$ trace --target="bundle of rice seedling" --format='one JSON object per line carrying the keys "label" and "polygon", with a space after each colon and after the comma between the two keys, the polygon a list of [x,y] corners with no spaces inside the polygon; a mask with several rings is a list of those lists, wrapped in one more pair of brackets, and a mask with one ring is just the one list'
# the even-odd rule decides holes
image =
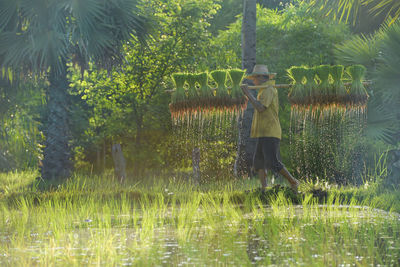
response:
{"label": "bundle of rice seedling", "polygon": [[316,67],[316,73],[320,81],[319,88],[320,89],[315,91],[317,95],[315,97],[318,102],[323,105],[329,103],[330,101],[329,97],[328,96],[330,84],[329,86],[330,65],[321,65]]}
{"label": "bundle of rice seedling", "polygon": [[215,106],[218,108],[222,108],[228,104],[229,100],[229,95],[226,87],[225,84],[227,76],[227,72],[224,70],[216,70],[211,72],[211,75],[216,83],[217,83],[216,94],[217,99],[216,100]]}
{"label": "bundle of rice seedling", "polygon": [[175,73],[171,75],[174,82],[176,90],[175,91],[172,95],[172,103],[180,102],[185,100],[185,91],[184,86],[186,79],[186,74],[184,73]]}
{"label": "bundle of rice seedling", "polygon": [[184,86],[186,79],[187,75],[184,73],[174,73],[173,75],[172,73],[172,78],[175,84],[176,89],[173,93],[171,97],[171,104],[169,105],[172,116],[176,117],[175,116],[184,111],[185,107],[185,102],[186,98]]}
{"label": "bundle of rice seedling", "polygon": [[200,97],[200,101],[199,102],[202,110],[205,111],[209,111],[210,108],[212,108],[211,105],[212,103],[213,93],[211,89],[208,85],[208,72],[205,72],[197,74],[198,82],[200,86],[200,90],[199,93]]}
{"label": "bundle of rice seedling", "polygon": [[199,105],[198,100],[199,100],[197,90],[196,88],[197,76],[196,74],[188,73],[187,76],[186,80],[188,84],[188,98],[186,102],[186,106],[187,112],[192,113],[196,112],[197,109]]}
{"label": "bundle of rice seedling", "polygon": [[348,95],[342,80],[344,70],[344,66],[342,65],[333,65],[335,66],[331,66],[330,71],[331,76],[333,80],[329,94],[331,101],[337,104],[343,105],[347,105],[346,104],[348,100]]}
{"label": "bundle of rice seedling", "polygon": [[305,72],[306,72],[304,67],[294,66],[287,70],[289,76],[292,80],[292,85],[288,96],[291,103],[295,105],[300,104],[303,100],[304,102],[304,87],[303,80],[305,76]]}
{"label": "bundle of rice seedling", "polygon": [[232,82],[232,87],[231,91],[232,101],[233,106],[239,108],[239,107],[243,108],[243,105],[247,104],[247,99],[244,95],[240,87],[241,84],[244,76],[245,75],[245,71],[240,69],[231,69],[229,72]]}
{"label": "bundle of rice seedling", "polygon": [[362,80],[364,77],[366,70],[366,68],[362,65],[354,65],[347,68],[347,73],[351,76],[352,80],[352,81],[350,89],[350,97],[352,104],[361,105],[365,105],[367,101],[368,97],[368,94],[362,82]]}
{"label": "bundle of rice seedling", "polygon": [[186,79],[187,82],[189,86],[188,87],[188,99],[194,99],[198,97],[197,89],[196,88],[197,76],[196,74],[188,73]]}
{"label": "bundle of rice seedling", "polygon": [[305,74],[306,82],[304,86],[305,93],[304,96],[302,103],[302,104],[307,105],[311,105],[314,103],[314,99],[315,89],[317,88],[317,84],[315,80],[315,75],[316,73],[315,68],[305,68]]}
{"label": "bundle of rice seedling", "polygon": [[243,95],[242,91],[240,88],[241,83],[245,73],[245,71],[240,69],[231,69],[229,72],[232,82],[232,86],[231,93],[232,98],[241,98]]}

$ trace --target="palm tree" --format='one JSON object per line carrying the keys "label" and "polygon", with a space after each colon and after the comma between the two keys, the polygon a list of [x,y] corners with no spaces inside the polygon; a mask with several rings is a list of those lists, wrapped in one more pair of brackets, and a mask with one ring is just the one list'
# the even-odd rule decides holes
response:
{"label": "palm tree", "polygon": [[335,53],[338,62],[345,65],[362,64],[367,67],[367,72],[368,78],[373,79],[374,83],[370,90],[371,100],[368,105],[368,121],[366,134],[371,137],[383,140],[391,145],[400,142],[400,113],[397,107],[400,100],[400,69],[398,65],[400,61],[400,22],[397,22],[390,26],[385,25],[373,35],[366,36],[362,35],[353,37],[342,44],[336,46]]}
{"label": "palm tree", "polygon": [[67,63],[71,61],[77,63],[83,68],[89,60],[109,69],[121,60],[120,49],[124,41],[130,39],[135,36],[142,40],[146,33],[145,29],[146,21],[140,16],[136,7],[136,0],[0,0],[0,63],[3,70],[11,69],[20,71],[25,75],[46,76],[50,85],[47,94],[48,108],[45,134],[46,138],[42,171],[42,177],[46,180],[69,177],[72,167],[70,161],[67,97],[67,90],[69,86],[67,78]]}
{"label": "palm tree", "polygon": [[[247,73],[251,73],[256,62],[256,24],[257,0],[244,0],[243,7],[242,37],[242,69],[246,70]],[[250,174],[251,172],[252,159],[255,149],[255,140],[250,138],[251,121],[254,111],[253,105],[248,105],[239,123],[238,151],[235,162],[235,174],[240,175],[245,173]]]}

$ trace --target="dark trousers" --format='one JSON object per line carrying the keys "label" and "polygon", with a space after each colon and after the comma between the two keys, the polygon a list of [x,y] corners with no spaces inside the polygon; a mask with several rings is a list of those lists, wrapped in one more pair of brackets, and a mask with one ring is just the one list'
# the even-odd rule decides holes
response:
{"label": "dark trousers", "polygon": [[261,169],[265,169],[270,170],[277,173],[282,170],[284,166],[281,161],[280,152],[280,139],[273,137],[258,137],[257,140],[256,149],[253,160],[253,165],[255,172]]}

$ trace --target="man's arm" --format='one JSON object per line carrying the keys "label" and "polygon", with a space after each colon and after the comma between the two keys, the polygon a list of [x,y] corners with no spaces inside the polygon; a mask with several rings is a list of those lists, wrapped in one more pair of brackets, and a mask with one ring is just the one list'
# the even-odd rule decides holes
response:
{"label": "man's arm", "polygon": [[254,107],[258,112],[262,112],[267,109],[266,108],[263,104],[262,104],[249,92],[248,85],[241,85],[241,88],[243,92],[247,97]]}

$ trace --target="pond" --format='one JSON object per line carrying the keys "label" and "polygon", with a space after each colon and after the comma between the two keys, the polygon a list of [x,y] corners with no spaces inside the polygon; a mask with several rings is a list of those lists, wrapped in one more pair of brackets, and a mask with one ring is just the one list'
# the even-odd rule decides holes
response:
{"label": "pond", "polygon": [[146,202],[135,208],[127,202],[91,203],[78,209],[78,203],[67,205],[58,203],[44,204],[38,207],[20,207],[16,210],[3,209],[0,234],[0,266],[41,265],[117,265],[184,266],[189,265],[200,266],[254,266],[354,266],[391,266],[400,264],[400,218],[398,214],[355,205],[318,205],[310,203],[295,205],[276,203],[266,206],[257,199],[252,199],[241,205],[205,198],[178,203]]}

